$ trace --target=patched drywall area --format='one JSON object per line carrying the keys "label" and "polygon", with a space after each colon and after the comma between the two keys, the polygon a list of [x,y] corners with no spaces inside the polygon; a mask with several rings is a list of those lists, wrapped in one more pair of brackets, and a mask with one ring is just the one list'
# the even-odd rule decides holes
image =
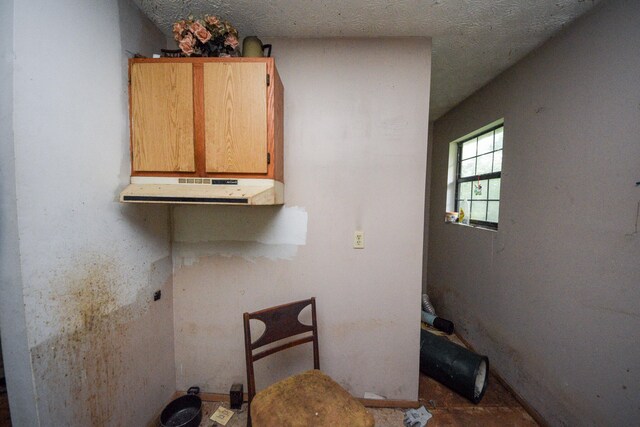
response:
{"label": "patched drywall area", "polygon": [[[10,283],[23,294],[26,323],[25,340],[29,347],[32,372],[24,378],[35,387],[37,406],[28,425],[96,425],[146,425],[175,391],[173,327],[172,274],[168,208],[161,206],[122,206],[117,200],[118,191],[128,182],[128,171],[123,171],[129,159],[127,94],[127,51],[149,55],[164,46],[166,38],[127,0],[72,2],[37,1],[14,3],[14,51],[13,88],[15,96],[13,105],[16,225],[22,282]],[[34,35],[47,34],[47,48],[34,48]],[[153,292],[161,290],[164,297],[153,303]]]}
{"label": "patched drywall area", "polygon": [[[418,390],[419,302],[421,287],[428,105],[430,76],[430,39],[421,38],[388,39],[272,39],[274,57],[285,88],[285,206],[279,207],[182,206],[174,209],[174,300],[177,389],[198,385],[208,392],[227,393],[233,382],[246,382],[242,313],[313,296],[317,297],[321,368],[358,397],[369,391],[397,399],[416,399]],[[258,389],[291,372],[313,366],[309,348],[300,348],[265,360],[258,372]],[[352,249],[354,230],[365,230],[365,250]]]}
{"label": "patched drywall area", "polygon": [[214,256],[222,256],[226,257],[239,256],[249,261],[264,257],[271,260],[290,260],[294,258],[299,246],[306,244],[307,225],[308,219],[305,209],[294,206],[258,206],[250,208],[235,206],[201,206],[197,207],[187,206],[174,207],[173,224],[174,235],[173,248],[174,262],[178,268],[183,265],[192,265],[202,258]]}
{"label": "patched drywall area", "polygon": [[[428,290],[437,309],[455,322],[458,330],[479,352],[488,354],[493,367],[552,425],[632,425],[640,418],[640,358],[639,265],[640,237],[637,231],[640,188],[634,184],[640,180],[640,57],[637,50],[640,45],[640,2],[629,0],[614,0],[601,5],[434,124],[428,277]],[[449,142],[504,116],[504,147],[499,228],[497,232],[444,224]]]}

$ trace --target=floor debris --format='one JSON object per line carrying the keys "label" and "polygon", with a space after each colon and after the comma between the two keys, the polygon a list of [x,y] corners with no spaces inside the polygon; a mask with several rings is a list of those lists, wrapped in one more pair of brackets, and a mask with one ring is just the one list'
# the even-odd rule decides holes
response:
{"label": "floor debris", "polygon": [[432,415],[423,405],[419,409],[411,409],[405,412],[404,421],[403,419],[404,426],[409,427],[422,427],[426,426],[427,422],[431,419]]}
{"label": "floor debris", "polygon": [[228,422],[234,414],[234,411],[223,407],[224,406],[219,406],[216,410],[211,416],[210,419],[215,422],[226,426]]}

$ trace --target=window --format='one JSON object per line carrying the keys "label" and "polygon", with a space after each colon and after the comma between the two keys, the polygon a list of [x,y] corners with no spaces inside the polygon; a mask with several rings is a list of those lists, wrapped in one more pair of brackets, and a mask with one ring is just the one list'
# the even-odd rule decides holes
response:
{"label": "window", "polygon": [[459,211],[461,202],[466,200],[468,205],[470,223],[498,229],[498,224],[500,197],[502,159],[503,139],[503,124],[501,123],[456,143],[457,147],[456,177],[455,186],[455,210]]}

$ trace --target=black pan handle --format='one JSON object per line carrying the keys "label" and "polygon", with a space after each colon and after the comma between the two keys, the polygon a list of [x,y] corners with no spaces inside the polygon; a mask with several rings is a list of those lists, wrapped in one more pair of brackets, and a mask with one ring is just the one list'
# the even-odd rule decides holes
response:
{"label": "black pan handle", "polygon": [[268,50],[268,54],[267,52],[266,57],[271,57],[272,44],[264,44],[263,46],[263,50],[267,49]]}
{"label": "black pan handle", "polygon": [[187,390],[187,394],[190,395],[198,395],[200,391],[200,388],[196,386],[192,386]]}

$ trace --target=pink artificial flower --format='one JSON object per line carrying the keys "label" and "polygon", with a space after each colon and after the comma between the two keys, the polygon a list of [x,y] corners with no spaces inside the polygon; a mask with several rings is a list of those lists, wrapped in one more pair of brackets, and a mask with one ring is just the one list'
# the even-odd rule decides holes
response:
{"label": "pink artificial flower", "polygon": [[194,48],[196,41],[191,33],[187,33],[179,42],[179,47],[186,55],[190,55],[194,53]]}
{"label": "pink artificial flower", "polygon": [[184,19],[173,24],[173,32],[176,36],[183,33],[182,32],[186,29],[186,27]]}
{"label": "pink artificial flower", "polygon": [[225,40],[224,44],[234,49],[238,48],[239,42],[236,36],[232,35],[228,35]]}
{"label": "pink artificial flower", "polygon": [[212,35],[207,29],[203,27],[203,28],[199,30],[195,33],[196,37],[201,41],[199,42],[205,43],[209,41],[212,37]]}
{"label": "pink artificial flower", "polygon": [[204,19],[206,23],[212,26],[217,26],[221,23],[220,22],[219,18],[215,16],[205,15],[205,17]]}
{"label": "pink artificial flower", "polygon": [[200,42],[205,43],[210,40],[212,36],[210,32],[199,22],[195,21],[189,28],[190,31],[197,37]]}

